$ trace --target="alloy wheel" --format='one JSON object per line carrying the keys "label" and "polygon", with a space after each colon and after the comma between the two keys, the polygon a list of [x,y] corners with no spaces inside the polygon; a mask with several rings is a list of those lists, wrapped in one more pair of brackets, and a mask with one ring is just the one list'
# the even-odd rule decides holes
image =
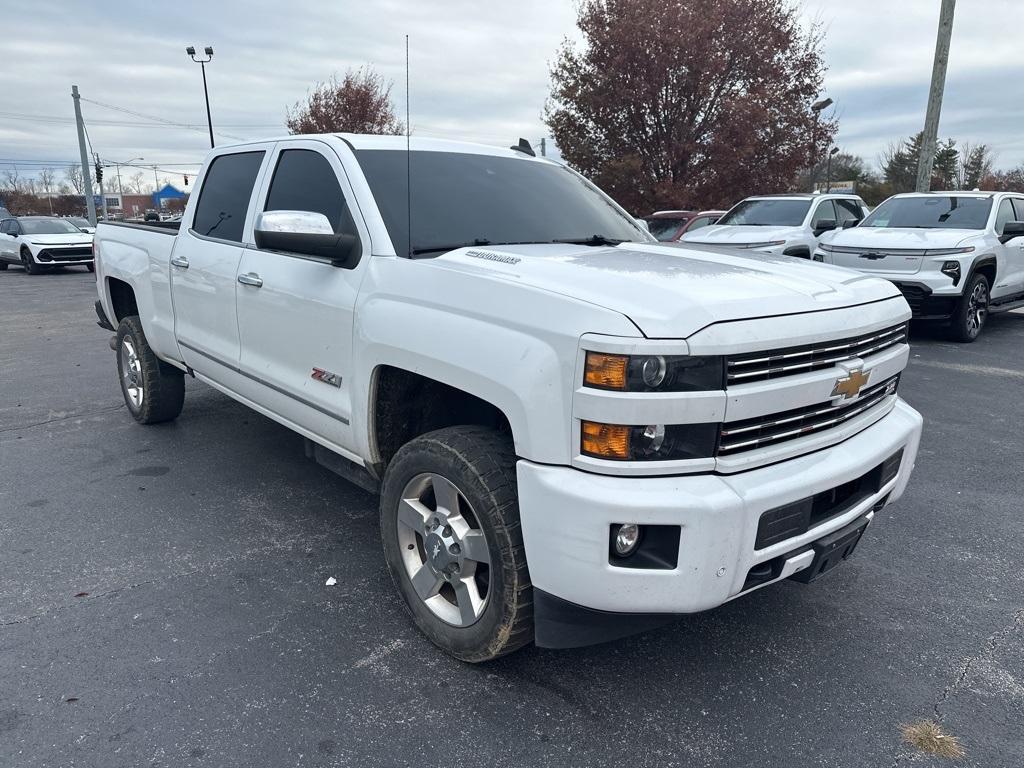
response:
{"label": "alloy wheel", "polygon": [[126,394],[133,407],[137,410],[141,407],[144,397],[144,389],[142,377],[141,363],[131,336],[126,336],[122,341],[122,351],[120,363],[122,378]]}
{"label": "alloy wheel", "polygon": [[418,597],[433,614],[448,624],[459,627],[470,626],[480,619],[488,605],[490,580],[490,555],[487,540],[478,519],[465,495],[449,480],[436,473],[423,473],[411,479],[401,494],[397,514],[397,538],[405,571]]}

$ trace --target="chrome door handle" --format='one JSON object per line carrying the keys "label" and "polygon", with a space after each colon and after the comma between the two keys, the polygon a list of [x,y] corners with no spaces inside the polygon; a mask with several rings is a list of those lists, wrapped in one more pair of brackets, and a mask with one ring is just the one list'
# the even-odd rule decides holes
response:
{"label": "chrome door handle", "polygon": [[171,257],[171,264],[175,266],[186,270],[189,266],[189,262],[187,258],[182,257],[178,256]]}
{"label": "chrome door handle", "polygon": [[237,281],[242,284],[257,287],[261,287],[263,283],[262,278],[258,275],[254,273],[246,273],[238,275]]}

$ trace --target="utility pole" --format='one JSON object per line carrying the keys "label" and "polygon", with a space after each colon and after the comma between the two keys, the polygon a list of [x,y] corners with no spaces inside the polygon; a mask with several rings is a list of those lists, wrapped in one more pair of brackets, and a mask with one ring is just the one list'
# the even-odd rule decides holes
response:
{"label": "utility pole", "polygon": [[929,192],[937,140],[938,128],[951,40],[953,20],[956,0],[942,0],[929,96],[917,172],[916,192]]}
{"label": "utility pole", "polygon": [[92,226],[96,227],[96,213],[92,190],[92,180],[88,160],[84,131],[84,125],[81,112],[79,91],[77,85],[72,85],[72,91],[80,152],[80,158],[82,166],[82,177],[89,221]]}
{"label": "utility pole", "polygon": [[546,156],[546,138],[542,137],[540,141],[541,156],[544,157]]}

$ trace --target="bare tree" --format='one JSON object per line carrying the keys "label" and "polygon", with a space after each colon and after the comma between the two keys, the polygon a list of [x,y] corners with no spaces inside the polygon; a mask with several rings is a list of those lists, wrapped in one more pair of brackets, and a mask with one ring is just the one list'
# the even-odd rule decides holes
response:
{"label": "bare tree", "polygon": [[83,195],[85,186],[82,170],[80,166],[76,164],[68,166],[65,170],[65,177],[68,183],[77,195]]}
{"label": "bare tree", "polygon": [[39,173],[38,177],[39,183],[46,195],[49,209],[51,216],[53,213],[52,189],[54,185],[55,177],[55,172],[53,168],[46,167],[42,169]]}
{"label": "bare tree", "polygon": [[125,186],[131,193],[138,194],[144,194],[147,188],[145,184],[145,179],[144,175],[141,171],[137,171],[125,182]]}

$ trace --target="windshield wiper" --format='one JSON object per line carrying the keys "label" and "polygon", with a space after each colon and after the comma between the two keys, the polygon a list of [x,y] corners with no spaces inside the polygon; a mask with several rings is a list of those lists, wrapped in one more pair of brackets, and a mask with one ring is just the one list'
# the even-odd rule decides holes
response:
{"label": "windshield wiper", "polygon": [[556,239],[549,242],[553,243],[598,246],[614,246],[628,241],[627,240],[610,238],[602,235],[594,235],[588,238],[578,238]]}
{"label": "windshield wiper", "polygon": [[411,250],[411,255],[420,255],[435,252],[450,251],[466,247],[491,245],[491,241],[487,239],[478,238],[470,242],[466,242],[448,245],[438,245],[419,247]]}

